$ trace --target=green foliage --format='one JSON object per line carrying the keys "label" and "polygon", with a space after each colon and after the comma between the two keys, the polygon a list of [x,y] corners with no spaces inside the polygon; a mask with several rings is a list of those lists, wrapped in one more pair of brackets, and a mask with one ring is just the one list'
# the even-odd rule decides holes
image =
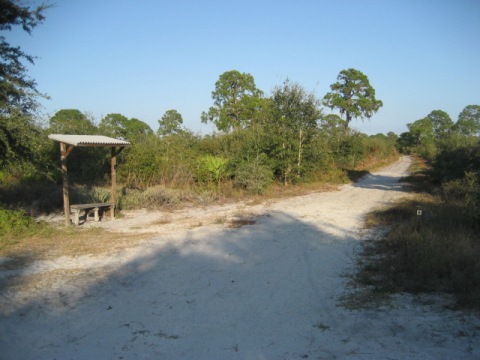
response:
{"label": "green foliage", "polygon": [[432,167],[431,174],[432,178],[439,183],[462,178],[466,172],[480,172],[480,144],[478,138],[467,138],[463,137],[458,140],[456,136],[451,138],[452,141],[448,142],[444,142],[442,148],[431,163]]}
{"label": "green foliage", "polygon": [[462,111],[459,115],[457,123],[455,125],[455,129],[462,134],[468,136],[472,136],[480,134],[480,105],[467,105]]}
{"label": "green foliage", "polygon": [[19,184],[23,183],[24,184],[32,183],[43,180],[43,177],[39,170],[37,165],[31,162],[27,161],[19,161],[17,162],[12,162],[4,163],[4,165],[0,171],[0,185],[6,186]]}
{"label": "green foliage", "polygon": [[188,132],[185,131],[180,133],[167,136],[159,140],[161,163],[161,177],[159,183],[170,186],[186,188],[192,185],[194,177],[196,165],[200,156],[202,156],[202,151],[200,148],[200,138]]}
{"label": "green foliage", "polygon": [[383,134],[378,134],[370,137],[365,141],[366,150],[366,154],[368,154],[368,157],[380,160],[385,159],[395,153],[396,147],[396,142],[397,138],[391,134],[387,136]]}
{"label": "green foliage", "polygon": [[409,132],[408,136],[403,137],[404,140],[408,140],[411,142],[405,145],[414,150],[421,156],[427,159],[433,159],[436,152],[435,133],[434,126],[431,118],[427,117],[422,119],[418,120],[413,123],[407,125]]}
{"label": "green foliage", "polygon": [[480,176],[478,172],[465,172],[464,176],[461,178],[443,183],[442,187],[443,197],[447,203],[461,208],[463,213],[465,222],[473,226],[478,227],[478,220],[480,220],[480,184],[479,182]]}
{"label": "green foliage", "polygon": [[0,116],[0,166],[6,162],[10,161],[27,160],[32,160],[35,156],[36,147],[38,143],[38,139],[41,135],[42,131],[29,116],[18,114],[7,116]]}
{"label": "green foliage", "polygon": [[397,140],[396,145],[400,153],[410,155],[414,151],[414,147],[416,142],[416,140],[414,136],[411,132],[404,132],[399,135],[399,137]]}
{"label": "green foliage", "polygon": [[231,130],[247,126],[253,117],[263,93],[256,88],[253,76],[247,73],[241,73],[235,70],[224,72],[220,75],[219,79],[215,84],[215,89],[212,93],[212,97],[214,101],[214,106],[210,108],[208,112],[203,112],[201,118],[203,123],[213,122],[219,131],[223,131],[227,132]]}
{"label": "green foliage", "polygon": [[218,156],[206,155],[200,161],[197,170],[197,180],[203,182],[216,184],[218,186],[220,182],[226,178],[228,174],[227,169],[228,159],[223,158]]}
{"label": "green foliage", "polygon": [[[108,169],[108,153],[107,149],[99,147],[98,148],[76,147],[67,158],[68,174],[72,182],[89,183],[94,183],[101,180]],[[91,135],[98,134],[99,131],[92,118],[76,109],[62,109],[49,119],[49,127],[46,131],[50,134],[68,134]],[[49,156],[49,162],[55,164],[58,173],[60,173],[60,151],[58,143],[50,141],[49,148],[45,149]]]}
{"label": "green foliage", "polygon": [[237,168],[235,172],[235,183],[241,186],[251,193],[256,194],[263,194],[266,190],[273,180],[273,172],[268,165],[265,164],[265,159],[254,159],[254,160],[240,164]]}
{"label": "green foliage", "polygon": [[27,216],[23,211],[19,210],[10,210],[0,207],[0,248],[2,248],[9,243],[15,238],[23,235],[32,231],[37,225],[33,219],[33,218]]}
{"label": "green foliage", "polygon": [[[393,229],[384,240],[372,242],[365,250],[366,261],[359,275],[360,281],[378,288],[396,291],[443,291],[455,294],[459,305],[478,308],[480,303],[480,265],[478,261],[480,250],[478,239],[480,219],[480,144],[478,138],[452,131],[437,141],[438,151],[430,160],[431,169],[427,172],[423,171],[421,184],[428,180],[427,186],[422,186],[429,192],[438,188],[442,191],[434,191],[437,195],[424,195],[397,205],[392,209],[377,212],[374,216],[377,224],[387,225]],[[419,204],[422,208],[423,215],[419,218],[414,211]],[[432,124],[432,120],[428,118],[416,125]]]}
{"label": "green foliage", "polygon": [[145,136],[153,135],[152,129],[147,124],[140,120],[135,118],[129,119],[123,115],[114,113],[105,116],[100,122],[97,132],[103,135],[117,138],[126,139],[131,142],[139,142]]}
{"label": "green foliage", "polygon": [[65,109],[58,111],[55,115],[50,118],[49,123],[50,127],[49,132],[53,134],[73,134],[92,135],[98,132],[97,128],[91,119],[87,115],[82,113],[76,109]]}
{"label": "green foliage", "polygon": [[337,162],[342,168],[347,169],[355,169],[357,165],[361,163],[362,160],[364,160],[367,150],[367,146],[364,144],[367,138],[365,134],[354,132],[352,134],[344,137],[339,146],[336,150],[336,154]]}
{"label": "green foliage", "polygon": [[[144,193],[148,188],[178,189],[205,193],[204,198],[218,197],[241,189],[254,194],[265,192],[273,181],[289,184],[329,179],[358,166],[368,159],[387,157],[395,134],[388,136],[380,135],[370,138],[363,134],[345,131],[346,121],[334,114],[323,116],[320,101],[313,93],[309,93],[299,84],[287,80],[281,85],[274,88],[269,98],[256,88],[252,75],[229,70],[220,76],[213,93],[214,105],[209,112],[202,115],[202,122],[213,121],[221,132],[201,137],[180,127],[184,120],[176,110],[168,110],[160,120],[157,135],[143,121],[116,113],[109,113],[97,123],[92,117],[75,109],[62,109],[50,118],[46,129],[36,124],[28,116],[10,117],[0,123],[0,150],[4,156],[0,157],[0,183],[22,185],[46,180],[61,184],[59,145],[46,137],[52,133],[75,134],[99,134],[128,140],[132,145],[124,149],[117,158],[117,180],[129,194]],[[106,148],[75,147],[66,160],[73,202],[106,201],[110,193],[95,193],[110,182],[110,151]],[[123,202],[135,203],[132,196],[120,196]],[[169,203],[158,199],[158,203]]]}
{"label": "green foliage", "polygon": [[169,135],[176,134],[182,131],[181,126],[183,123],[183,119],[180,113],[175,110],[169,110],[165,112],[165,113],[159,121],[159,128],[157,132],[158,136],[165,136]]}
{"label": "green foliage", "polygon": [[149,136],[151,137],[146,137],[142,143],[134,142],[128,148],[123,151],[118,174],[120,179],[128,186],[134,188],[143,189],[156,184],[156,179],[160,178],[161,170],[161,159],[159,155],[159,144],[155,136]]}
{"label": "green foliage", "polygon": [[149,126],[149,125],[144,122],[140,120],[135,118],[130,118],[132,119],[127,120],[124,126],[125,138],[131,141],[140,141],[144,138],[150,136],[154,134],[153,130]]}
{"label": "green foliage", "polygon": [[434,159],[430,162],[431,168],[429,175],[432,180],[441,185],[443,192],[443,198],[447,203],[455,205],[464,212],[463,218],[466,223],[477,224],[480,219],[480,140],[476,137],[468,136],[457,133],[451,133],[447,138],[443,139],[440,143],[438,152]]}
{"label": "green foliage", "polygon": [[442,139],[446,138],[452,129],[454,124],[449,115],[445,112],[441,110],[434,110],[426,117],[431,120],[433,126],[435,137],[438,139]]}
{"label": "green foliage", "polygon": [[341,119],[338,115],[333,114],[329,114],[320,118],[320,126],[319,130],[315,136],[313,141],[314,141],[313,147],[314,151],[314,162],[317,168],[325,172],[334,168],[339,164],[338,153],[344,140],[348,135],[345,131],[345,121]]}
{"label": "green foliage", "polygon": [[107,115],[101,119],[99,126],[99,134],[115,138],[122,138],[127,139],[126,125],[127,127],[128,118],[121,114],[113,113]]}
{"label": "green foliage", "polygon": [[434,110],[428,116],[413,123],[407,124],[409,131],[401,134],[397,141],[397,145],[400,151],[407,154],[415,153],[428,160],[433,160],[438,152],[442,152],[445,149],[451,149],[460,145],[470,144],[475,135],[480,131],[480,106],[476,105],[468,105],[462,111],[456,124],[454,124],[449,115],[445,112],[441,110]]}
{"label": "green foliage", "polygon": [[[38,91],[36,82],[27,76],[27,69],[22,61],[33,64],[35,59],[33,56],[27,54],[19,47],[10,45],[7,41],[4,36],[0,36],[0,117],[7,117],[20,114],[26,116],[32,115],[38,107],[38,103],[36,99],[40,96],[44,96]],[[49,6],[42,4],[33,9],[26,7],[20,1],[6,0],[0,1],[0,31],[11,31],[14,26],[21,26],[23,30],[30,34],[35,27],[43,22],[45,18],[44,13]]]}
{"label": "green foliage", "polygon": [[393,132],[388,132],[387,135],[387,139],[393,144],[395,144],[399,137],[398,135]]}
{"label": "green foliage", "polygon": [[201,156],[200,141],[198,138],[189,133],[185,132],[184,133],[167,136],[159,139],[157,136],[152,135],[144,137],[142,142],[133,142],[131,146],[124,150],[120,161],[118,174],[120,181],[124,182],[126,186],[133,188],[142,189],[159,184],[177,187],[189,187],[193,182],[197,160]]}
{"label": "green foliage", "polygon": [[[145,182],[149,184],[155,176],[156,155],[151,153],[149,145],[154,134],[150,127],[145,123],[135,118],[129,119],[122,115],[113,113],[105,116],[97,127],[92,119],[75,109],[65,109],[57,112],[50,120],[49,133],[76,134],[100,134],[117,138],[126,138],[132,143],[132,147],[122,152],[118,160],[119,165],[125,164],[129,173],[127,182],[133,186],[146,186]],[[73,183],[77,182],[90,185],[104,182],[105,175],[110,172],[110,153],[109,149],[101,147],[88,148],[76,147],[68,157],[67,162],[69,177]],[[51,146],[49,153],[50,161],[56,164],[58,170],[60,155],[59,147],[50,142]],[[139,170],[137,176],[132,168],[137,166]],[[125,176],[125,172],[121,172],[120,177]]]}
{"label": "green foliage", "polygon": [[0,171],[3,175],[0,182],[6,183],[7,179],[12,183],[39,181],[52,181],[55,179],[56,165],[51,156],[52,145],[51,141],[47,138],[46,132],[28,116],[24,115],[0,117]]}
{"label": "green foliage", "polygon": [[330,86],[332,91],[326,94],[324,98],[324,104],[331,109],[338,109],[341,114],[345,116],[345,128],[348,128],[350,121],[354,118],[369,118],[380,109],[383,103],[375,98],[375,89],[370,85],[368,77],[364,74],[356,69],[350,68],[350,69],[341,71],[337,78],[337,82]]}
{"label": "green foliage", "polygon": [[270,138],[269,143],[270,150],[275,157],[274,172],[283,179],[284,184],[294,181],[298,181],[305,172],[314,136],[318,128],[318,122],[322,115],[319,106],[319,102],[313,93],[308,94],[301,85],[285,80],[282,86],[278,86],[273,90],[272,99],[271,116],[267,124],[267,131]]}

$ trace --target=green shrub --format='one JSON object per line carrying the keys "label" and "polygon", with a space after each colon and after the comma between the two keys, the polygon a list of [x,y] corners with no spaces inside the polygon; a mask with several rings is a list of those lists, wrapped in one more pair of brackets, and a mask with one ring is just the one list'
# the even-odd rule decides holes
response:
{"label": "green shrub", "polygon": [[198,165],[197,170],[196,177],[198,181],[206,183],[214,183],[218,186],[219,183],[227,177],[227,168],[228,160],[222,157],[209,155],[205,155],[200,161]]}
{"label": "green shrub", "polygon": [[264,193],[273,180],[273,171],[266,165],[262,164],[258,161],[254,161],[249,163],[246,162],[240,165],[235,172],[235,183],[243,187],[249,192],[256,194],[260,194]]}
{"label": "green shrub", "polygon": [[15,244],[19,239],[20,237],[31,236],[37,234],[44,224],[35,223],[34,219],[26,215],[25,211],[15,210],[10,210],[0,207],[0,249],[2,249],[9,245]]}
{"label": "green shrub", "polygon": [[360,133],[353,133],[353,134],[343,137],[336,148],[333,149],[336,163],[340,167],[350,169],[354,168],[363,160],[366,155],[368,155],[367,150],[366,142],[368,138],[364,134]]}
{"label": "green shrub", "polygon": [[32,184],[39,181],[45,180],[46,176],[42,174],[40,168],[35,164],[31,162],[22,160],[21,161],[9,162],[3,165],[0,171],[0,185],[7,185]]}
{"label": "green shrub", "polygon": [[431,175],[434,180],[440,183],[448,181],[462,178],[466,172],[480,172],[480,147],[477,141],[474,142],[465,140],[465,141],[453,144],[447,147],[445,146],[437,155],[432,163]]}
{"label": "green shrub", "polygon": [[466,172],[463,178],[445,182],[442,186],[442,197],[446,204],[450,204],[458,207],[461,211],[466,222],[471,225],[478,226],[477,222],[480,218],[480,187],[478,174],[473,172]]}

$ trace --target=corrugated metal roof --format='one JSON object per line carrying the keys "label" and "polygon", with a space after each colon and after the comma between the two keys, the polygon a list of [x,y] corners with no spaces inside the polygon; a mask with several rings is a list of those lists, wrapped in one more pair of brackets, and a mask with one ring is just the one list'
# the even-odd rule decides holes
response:
{"label": "corrugated metal roof", "polygon": [[129,142],[105,136],[97,135],[72,135],[56,134],[48,135],[48,138],[57,141],[76,146],[127,146],[131,144]]}

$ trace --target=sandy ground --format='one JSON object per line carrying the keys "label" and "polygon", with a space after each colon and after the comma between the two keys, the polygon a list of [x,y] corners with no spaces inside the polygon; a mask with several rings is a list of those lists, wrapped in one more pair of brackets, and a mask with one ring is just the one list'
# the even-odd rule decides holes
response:
{"label": "sandy ground", "polygon": [[404,157],[399,162],[365,178],[357,184],[344,186],[337,192],[318,193],[251,206],[240,204],[166,213],[141,211],[127,213],[123,219],[102,222],[100,226],[116,231],[151,233],[151,239],[136,247],[124,249],[110,255],[67,257],[35,262],[21,269],[0,271],[0,278],[7,282],[34,281],[35,286],[12,285],[0,294],[0,359],[480,359],[480,318],[472,314],[447,310],[443,307],[451,300],[442,296],[397,295],[387,303],[369,308],[353,309],[342,306],[342,298],[355,291],[345,275],[353,272],[355,255],[366,235],[362,231],[362,221],[366,212],[406,194],[403,186],[397,182],[406,172],[411,160]]}

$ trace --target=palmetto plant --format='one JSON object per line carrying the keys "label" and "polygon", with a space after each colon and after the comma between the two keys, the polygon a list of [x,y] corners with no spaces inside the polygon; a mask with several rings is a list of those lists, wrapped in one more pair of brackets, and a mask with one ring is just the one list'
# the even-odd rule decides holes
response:
{"label": "palmetto plant", "polygon": [[228,160],[222,157],[208,155],[202,158],[202,169],[206,174],[211,181],[212,181],[218,186],[222,179],[224,179],[227,174],[227,166]]}

